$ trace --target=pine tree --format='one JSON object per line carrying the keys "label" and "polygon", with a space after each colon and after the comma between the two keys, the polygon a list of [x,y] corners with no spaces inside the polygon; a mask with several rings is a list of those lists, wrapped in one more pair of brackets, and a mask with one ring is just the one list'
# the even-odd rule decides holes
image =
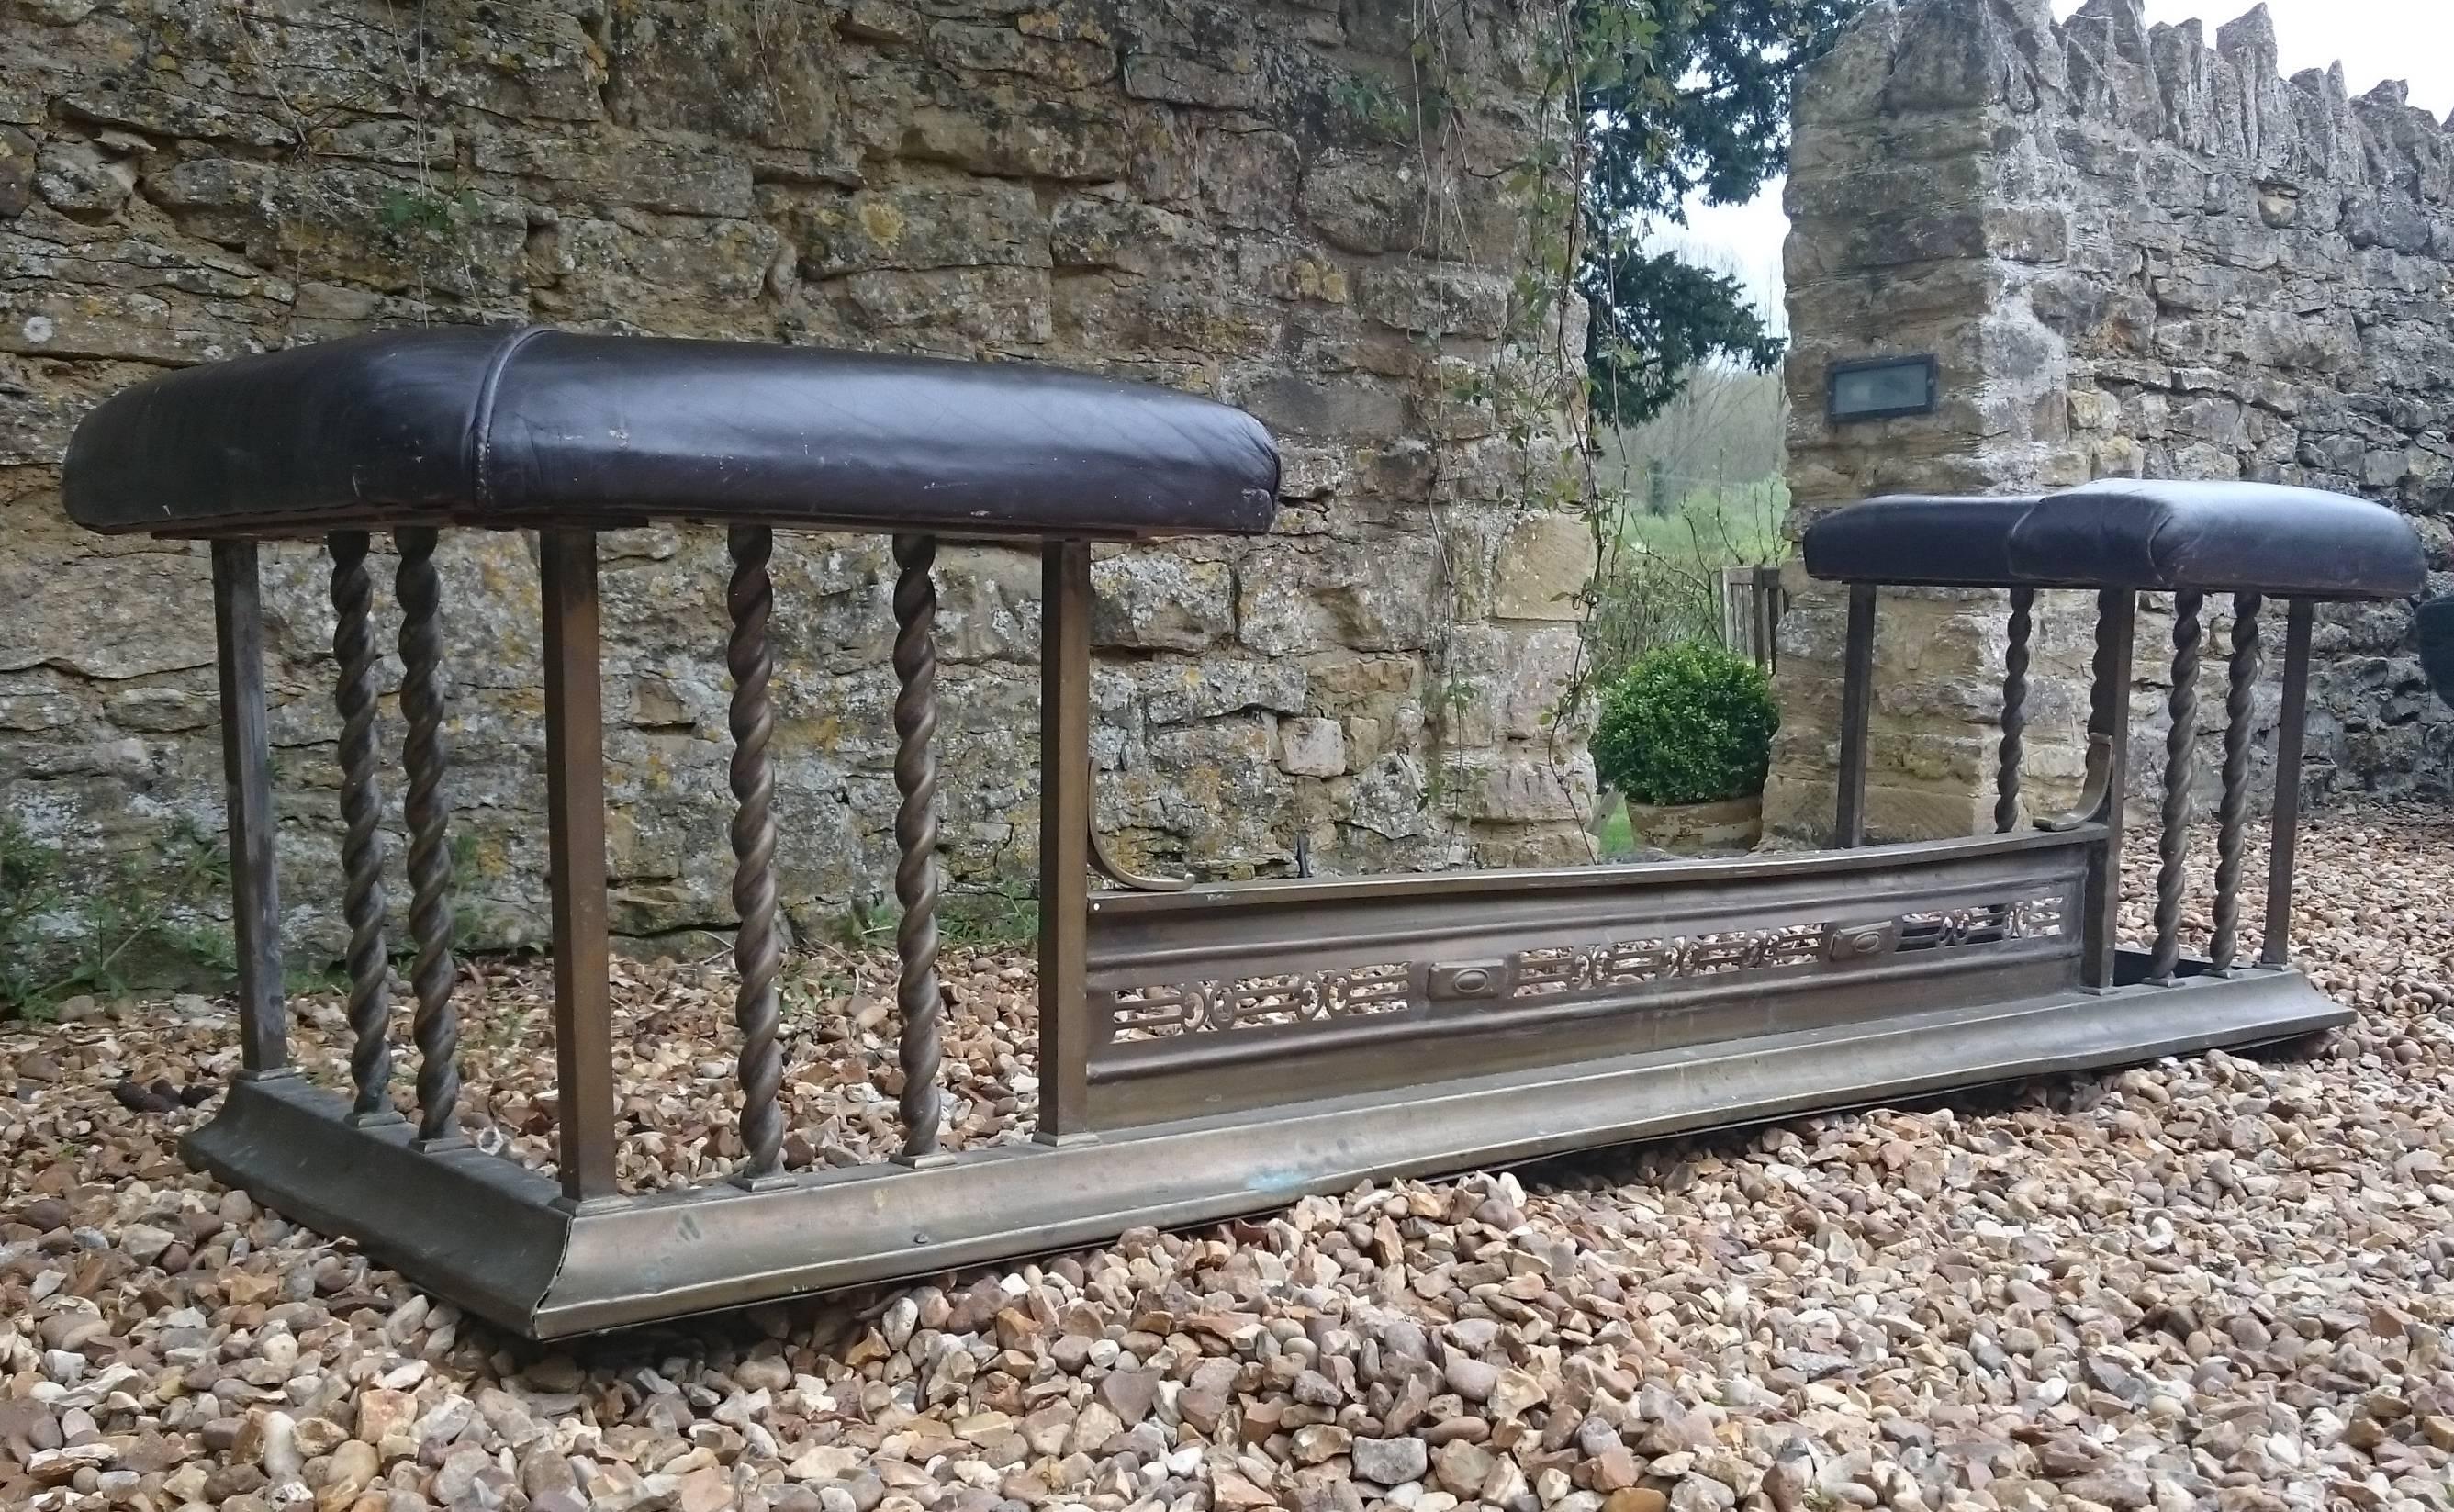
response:
{"label": "pine tree", "polygon": [[1786,342],[1750,307],[1737,279],[1639,246],[1644,228],[1662,221],[1684,224],[1684,204],[1696,193],[1711,204],[1743,203],[1787,166],[1789,104],[1798,71],[1823,51],[1863,0],[1579,0],[1579,93],[1590,147],[1583,186],[1584,243],[1577,282],[1594,311],[1586,353],[1597,419],[1610,425],[1639,425],[1675,396],[1691,369],[1719,357],[1766,372],[1781,357]]}

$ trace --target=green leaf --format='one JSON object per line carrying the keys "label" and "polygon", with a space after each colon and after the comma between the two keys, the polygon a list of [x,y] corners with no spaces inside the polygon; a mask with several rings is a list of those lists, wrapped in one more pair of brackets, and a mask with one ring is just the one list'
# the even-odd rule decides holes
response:
{"label": "green leaf", "polygon": [[1683,641],[1645,655],[1605,692],[1591,746],[1599,778],[1635,802],[1653,804],[1709,802],[1760,792],[1768,767],[1771,740],[1780,721],[1766,675],[1752,662],[1713,645]]}

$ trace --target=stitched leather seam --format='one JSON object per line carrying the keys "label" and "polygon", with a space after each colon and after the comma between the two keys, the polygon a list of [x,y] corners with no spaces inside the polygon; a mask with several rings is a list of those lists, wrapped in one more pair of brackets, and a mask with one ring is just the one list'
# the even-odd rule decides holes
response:
{"label": "stitched leather seam", "polygon": [[469,435],[470,468],[476,503],[491,505],[493,501],[490,473],[492,431],[496,395],[502,376],[514,353],[531,339],[552,329],[544,326],[529,326],[516,331],[506,339],[489,362],[474,403]]}

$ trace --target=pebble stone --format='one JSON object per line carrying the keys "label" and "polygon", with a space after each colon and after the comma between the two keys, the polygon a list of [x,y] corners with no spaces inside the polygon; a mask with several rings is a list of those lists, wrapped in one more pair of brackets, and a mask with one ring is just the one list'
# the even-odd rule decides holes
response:
{"label": "pebble stone", "polygon": [[[119,1084],[219,1085],[236,1059],[213,1016],[108,1002],[71,1021],[0,1035],[0,1505],[10,1508],[349,1512],[2050,1512],[2443,1508],[2454,1503],[2454,822],[2419,809],[2332,811],[2304,837],[2299,948],[2314,980],[2360,1018],[2325,1043],[2253,1058],[2220,1053],[1951,1099],[1557,1161],[1523,1173],[1377,1184],[1193,1234],[1146,1232],[1052,1260],[548,1348],[522,1344],[181,1166],[174,1143],[211,1105],[149,1113],[113,1099]],[[626,967],[623,1012],[664,1040],[634,1051],[623,1097],[665,1143],[625,1167],[646,1188],[722,1163],[726,1127],[641,1074],[726,1055],[720,973]],[[989,1097],[966,1138],[1002,1139],[1028,1103],[1028,962],[957,956],[959,1086]],[[493,967],[484,1007],[467,1001],[473,1106],[511,1124],[508,1154],[542,1159],[551,1058],[490,1027],[535,983]],[[882,1076],[858,973],[824,959],[798,965],[793,991],[816,999],[793,1074]],[[323,1000],[308,1001],[297,1039],[310,1070],[327,1076],[346,1047]],[[872,1150],[866,1118],[838,1115],[811,1152]],[[865,1109],[865,1093],[811,1082],[805,1106]],[[2143,899],[2153,847],[2132,847],[2132,895]],[[2203,899],[2212,856],[2201,836],[2191,883]]]}

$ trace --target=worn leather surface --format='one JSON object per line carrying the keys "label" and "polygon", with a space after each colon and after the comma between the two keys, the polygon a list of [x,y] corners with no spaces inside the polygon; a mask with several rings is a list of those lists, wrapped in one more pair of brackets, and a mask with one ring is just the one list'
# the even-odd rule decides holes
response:
{"label": "worn leather surface", "polygon": [[2271,484],[2108,479],[2034,499],[1881,498],[1834,512],[1809,527],[1802,541],[1806,569],[1814,576],[1842,580],[1979,586],[2106,586],[2156,590],[2249,591],[2318,598],[2386,598],[2417,595],[2424,587],[2425,560],[2417,534],[2393,509],[2348,495]]}
{"label": "worn leather surface", "polygon": [[1892,495],[1838,510],[1818,520],[1805,533],[1803,548],[1808,573],[1822,579],[1900,584],[1964,584],[1974,581],[2011,581],[2008,552],[2011,530],[2037,500],[2036,495],[1978,498],[1921,495]]}
{"label": "worn leather surface", "polygon": [[613,526],[675,519],[972,535],[1129,537],[1267,530],[1275,514],[1279,463],[1267,430],[1239,410],[1181,393],[1029,364],[952,362],[755,344],[582,334],[544,329],[452,328],[377,333],[183,370],[119,393],[78,426],[65,462],[64,492],[70,516],[95,531],[200,534],[242,529],[280,532],[444,522],[493,527]]}

